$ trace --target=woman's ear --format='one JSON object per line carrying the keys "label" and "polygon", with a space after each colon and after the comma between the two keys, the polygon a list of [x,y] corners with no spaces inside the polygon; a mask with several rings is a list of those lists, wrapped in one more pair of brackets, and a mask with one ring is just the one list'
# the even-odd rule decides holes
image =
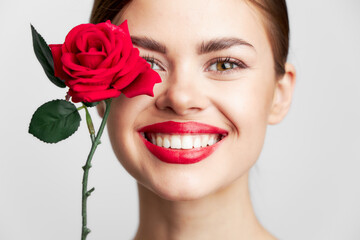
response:
{"label": "woman's ear", "polygon": [[102,101],[96,106],[97,110],[97,111],[100,117],[103,118],[105,111],[106,105],[104,101]]}
{"label": "woman's ear", "polygon": [[285,69],[285,73],[277,82],[275,87],[275,91],[272,104],[268,118],[268,124],[272,125],[277,124],[282,121],[282,120],[286,115],[290,107],[292,100],[296,79],[296,72],[294,66],[286,62]]}

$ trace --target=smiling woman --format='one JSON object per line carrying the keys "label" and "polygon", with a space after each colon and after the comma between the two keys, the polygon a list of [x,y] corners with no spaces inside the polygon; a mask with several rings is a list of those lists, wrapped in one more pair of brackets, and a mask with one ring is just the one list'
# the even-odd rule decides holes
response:
{"label": "smiling woman", "polygon": [[[289,109],[295,83],[295,70],[286,60],[288,49],[288,21],[285,1],[254,1],[232,0],[185,0],[181,1],[153,0],[135,0],[131,1],[95,1],[91,22],[96,23],[110,19],[116,25],[128,20],[130,34],[134,45],[139,48],[140,54],[162,78],[162,83],[155,86],[154,97],[140,96],[129,99],[121,95],[113,101],[108,121],[109,136],[116,156],[127,171],[137,180],[140,203],[140,223],[135,239],[275,239],[275,237],[263,228],[255,216],[250,199],[248,187],[248,172],[259,157],[264,141],[267,125],[280,123]],[[101,104],[98,109],[101,116],[105,111]]]}

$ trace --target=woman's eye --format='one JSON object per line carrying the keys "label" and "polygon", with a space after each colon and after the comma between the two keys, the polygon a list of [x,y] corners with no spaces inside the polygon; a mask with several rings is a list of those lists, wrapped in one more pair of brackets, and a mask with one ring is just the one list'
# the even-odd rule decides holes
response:
{"label": "woman's eye", "polygon": [[238,60],[232,60],[229,58],[224,58],[220,59],[216,59],[216,61],[211,64],[208,68],[208,71],[219,72],[224,72],[238,69],[242,69],[246,68],[246,65],[242,62]]}
{"label": "woman's eye", "polygon": [[152,57],[144,56],[146,57],[142,57],[150,64],[151,69],[156,70],[161,70],[159,71],[163,70],[162,67],[159,66],[159,64],[157,64],[155,59]]}
{"label": "woman's eye", "polygon": [[154,62],[147,61],[150,65],[150,67],[154,70],[162,70],[160,66]]}
{"label": "woman's eye", "polygon": [[215,63],[211,65],[209,69],[213,71],[224,71],[232,69],[237,67],[236,64],[229,62],[222,61]]}

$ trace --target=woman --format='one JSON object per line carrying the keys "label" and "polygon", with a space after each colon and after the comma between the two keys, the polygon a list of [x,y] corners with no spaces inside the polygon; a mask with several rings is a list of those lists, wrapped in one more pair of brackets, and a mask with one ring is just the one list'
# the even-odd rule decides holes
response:
{"label": "woman", "polygon": [[[110,1],[95,1],[91,21],[96,23],[110,19],[116,25],[127,19],[134,46],[139,48],[141,54],[161,76],[163,83],[155,85],[154,92],[155,97],[141,96],[129,99],[121,96],[113,101],[108,122],[109,135],[115,153],[122,165],[137,180],[140,203],[140,222],[135,239],[252,239],[275,239],[258,221],[253,211],[248,188],[248,174],[251,167],[256,161],[262,149],[267,125],[279,123],[285,116],[290,106],[295,80],[295,71],[292,65],[286,63],[288,48],[288,19],[285,1],[237,0],[184,0],[180,1],[154,0]],[[102,116],[105,107],[100,105],[97,109]]]}

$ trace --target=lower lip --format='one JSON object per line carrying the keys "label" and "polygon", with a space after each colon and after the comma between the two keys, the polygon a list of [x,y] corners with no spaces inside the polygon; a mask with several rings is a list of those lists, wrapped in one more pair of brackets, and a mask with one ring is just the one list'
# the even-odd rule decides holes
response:
{"label": "lower lip", "polygon": [[199,162],[203,160],[212,154],[220,145],[223,141],[222,140],[210,146],[200,148],[188,149],[175,149],[160,147],[155,145],[148,141],[140,134],[140,138],[141,137],[145,145],[151,153],[155,156],[160,160],[167,163],[178,164],[191,164]]}

